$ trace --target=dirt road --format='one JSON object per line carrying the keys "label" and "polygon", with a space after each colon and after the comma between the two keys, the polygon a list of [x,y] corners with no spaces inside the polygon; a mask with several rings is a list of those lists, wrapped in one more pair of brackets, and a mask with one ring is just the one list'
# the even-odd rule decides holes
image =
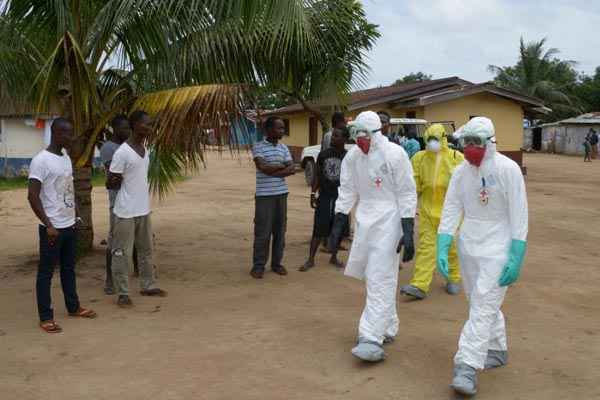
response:
{"label": "dirt road", "polygon": [[[8,400],[155,399],[453,399],[448,386],[458,336],[467,312],[464,296],[448,297],[436,276],[431,297],[421,303],[399,299],[401,332],[395,343],[387,347],[388,359],[379,365],[363,366],[350,355],[363,302],[363,285],[326,265],[327,256],[321,253],[318,267],[307,273],[296,272],[306,256],[312,221],[307,188],[300,174],[290,179],[289,223],[285,263],[291,274],[284,278],[269,272],[261,282],[248,277],[251,258],[254,172],[246,155],[242,161],[210,158],[208,170],[179,185],[175,194],[162,203],[155,202],[153,219],[157,243],[155,260],[160,269],[160,283],[171,295],[161,300],[132,295],[136,308],[122,311],[102,291],[104,249],[98,244],[107,232],[107,196],[101,188],[94,189],[94,215],[97,251],[78,265],[78,284],[81,301],[97,310],[101,317],[93,321],[67,319],[56,273],[54,283],[55,313],[65,332],[51,337],[37,328],[34,286],[37,253],[36,223],[26,203],[24,191],[0,192],[0,398]],[[600,399],[600,161],[585,165],[579,158],[539,155],[526,156],[530,210],[530,248],[521,281],[510,290],[505,303],[511,359],[508,367],[480,374],[480,399]],[[401,271],[400,284],[408,282],[412,266]]]}

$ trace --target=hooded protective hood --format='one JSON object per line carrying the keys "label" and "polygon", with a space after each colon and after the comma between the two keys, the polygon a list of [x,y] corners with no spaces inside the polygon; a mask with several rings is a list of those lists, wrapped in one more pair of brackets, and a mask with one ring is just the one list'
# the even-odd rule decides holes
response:
{"label": "hooded protective hood", "polygon": [[431,137],[437,139],[441,146],[442,151],[448,149],[448,143],[444,126],[441,124],[434,124],[427,128],[424,134],[424,140],[426,144]]}
{"label": "hooded protective hood", "polygon": [[358,137],[365,134],[370,137],[373,137],[375,133],[380,131],[382,126],[379,116],[375,112],[371,111],[364,111],[359,114],[356,119],[348,124],[348,126],[350,133],[350,138],[354,141]]}
{"label": "hooded protective hood", "polygon": [[496,151],[495,129],[491,119],[484,117],[475,117],[462,127],[459,130],[460,134],[459,139],[463,141],[465,137],[479,137],[486,148],[485,154],[481,165],[483,173],[494,168],[492,165],[488,165],[493,159]]}
{"label": "hooded protective hood", "polygon": [[479,137],[486,146],[490,141],[494,143],[495,135],[495,130],[494,126],[492,122],[489,118],[483,117],[475,117],[462,127],[458,130],[456,134],[462,139],[467,136],[475,137]]}

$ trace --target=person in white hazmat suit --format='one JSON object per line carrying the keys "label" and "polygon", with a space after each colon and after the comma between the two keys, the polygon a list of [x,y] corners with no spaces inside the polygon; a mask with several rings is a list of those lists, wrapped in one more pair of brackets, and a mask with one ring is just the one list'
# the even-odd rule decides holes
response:
{"label": "person in white hazmat suit", "polygon": [[446,196],[437,238],[437,268],[442,275],[448,277],[448,251],[460,224],[457,242],[464,288],[469,302],[469,317],[462,330],[459,341],[458,350],[454,358],[454,376],[451,386],[455,391],[464,395],[474,395],[477,390],[477,370],[504,366],[507,361],[507,343],[504,317],[500,309],[509,285],[518,279],[525,254],[528,229],[528,207],[524,179],[520,168],[515,162],[496,151],[494,127],[490,119],[478,116],[461,128],[460,139],[463,145],[466,161],[454,170]]}
{"label": "person in white hazmat suit", "polygon": [[404,246],[403,261],[410,261],[414,255],[413,231],[417,200],[416,188],[411,164],[405,151],[382,135],[380,117],[373,111],[364,111],[349,126],[351,137],[358,143],[347,154],[342,163],[338,198],[336,202],[334,223],[329,246],[336,246],[340,239],[350,210],[357,204],[355,218],[355,234],[345,271],[345,275],[366,281],[366,304],[360,320],[358,331],[358,344],[352,350],[352,354],[364,361],[374,362],[384,360],[383,343],[391,342],[398,332],[398,319],[396,309],[399,253]]}

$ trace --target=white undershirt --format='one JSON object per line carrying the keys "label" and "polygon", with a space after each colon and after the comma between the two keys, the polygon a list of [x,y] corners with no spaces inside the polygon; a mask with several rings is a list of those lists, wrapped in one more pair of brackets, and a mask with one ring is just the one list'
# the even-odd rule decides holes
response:
{"label": "white undershirt", "polygon": [[34,157],[31,162],[29,172],[29,179],[34,179],[41,182],[40,198],[45,213],[53,227],[59,229],[70,227],[75,224],[75,206],[73,180],[71,159],[66,153],[60,156],[46,150],[43,150]]}
{"label": "white undershirt", "polygon": [[150,206],[148,176],[149,158],[148,150],[145,148],[145,153],[143,159],[128,143],[124,142],[114,154],[110,167],[110,172],[118,174],[122,174],[123,179],[115,201],[114,210],[115,215],[121,218],[131,218],[148,215],[150,212]]}

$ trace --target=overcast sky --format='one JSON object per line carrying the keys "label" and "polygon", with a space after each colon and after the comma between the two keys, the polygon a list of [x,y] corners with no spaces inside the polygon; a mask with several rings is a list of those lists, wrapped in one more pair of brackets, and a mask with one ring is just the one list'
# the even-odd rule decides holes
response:
{"label": "overcast sky", "polygon": [[369,20],[378,25],[382,36],[368,57],[372,69],[367,86],[387,85],[410,72],[422,71],[438,78],[457,76],[475,82],[487,81],[494,77],[486,70],[489,64],[503,66],[516,64],[518,55],[519,39],[522,35],[526,41],[537,41],[547,36],[549,46],[559,48],[561,58],[577,61],[576,69],[591,74],[600,63],[600,0],[362,0]]}

